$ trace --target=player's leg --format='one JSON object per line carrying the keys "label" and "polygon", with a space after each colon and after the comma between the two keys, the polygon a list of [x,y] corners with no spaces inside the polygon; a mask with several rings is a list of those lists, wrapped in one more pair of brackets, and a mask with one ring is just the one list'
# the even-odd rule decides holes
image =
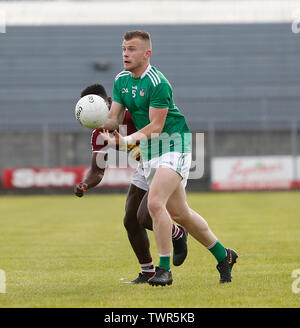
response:
{"label": "player's leg", "polygon": [[207,247],[214,243],[217,239],[210,229],[206,221],[197,213],[190,208],[187,203],[185,190],[183,185],[181,183],[174,192],[169,198],[167,204],[167,208],[170,213],[176,222],[184,226],[187,231],[197,240]]}
{"label": "player's leg", "polygon": [[170,196],[181,182],[181,176],[173,170],[169,168],[160,166],[156,171],[152,179],[149,191],[148,200],[148,208],[152,218],[153,224],[153,230],[160,259],[159,266],[167,270],[170,270],[170,262],[172,239],[171,237],[172,233],[172,222],[166,206]]}
{"label": "player's leg", "polygon": [[182,176],[177,173],[173,168],[162,166],[160,166],[155,172],[154,176],[153,176],[148,198],[148,207],[153,220],[153,226],[156,243],[159,252],[160,262],[155,274],[148,282],[152,285],[159,285],[164,286],[167,284],[171,284],[173,280],[170,268],[170,244],[171,238],[170,221],[170,215],[167,209],[167,204],[169,198],[181,184]]}
{"label": "player's leg", "polygon": [[186,198],[185,190],[182,184],[181,184],[170,197],[167,204],[167,208],[174,219],[182,224],[192,236],[207,248],[215,257],[218,263],[217,268],[220,274],[220,283],[229,282],[231,281],[231,270],[238,256],[234,250],[225,248],[210,229],[205,219],[203,218],[196,212],[189,207]]}
{"label": "player's leg", "polygon": [[127,195],[124,221],[124,225],[127,231],[128,237],[133,250],[139,261],[142,271],[138,278],[132,282],[136,283],[147,282],[148,279],[154,275],[154,268],[153,263],[150,252],[150,245],[147,233],[144,227],[140,225],[137,219],[137,213],[139,205],[143,198],[146,192],[145,190],[139,188],[131,183]]}
{"label": "player's leg", "polygon": [[145,228],[149,230],[153,230],[153,228],[152,219],[147,206],[148,192],[147,190],[139,206],[137,214],[137,218],[139,223],[140,224]]}
{"label": "player's leg", "polygon": [[[188,250],[187,245],[187,231],[183,227],[172,222],[172,232],[173,254],[173,265],[179,266],[183,263],[186,258]],[[153,230],[152,221],[148,208],[148,191],[144,196],[140,204],[137,215],[138,222],[148,230]]]}
{"label": "player's leg", "polygon": [[[189,156],[184,154],[178,158],[178,162],[173,156],[172,169],[166,170],[164,174],[159,175],[160,168],[154,173],[152,185],[156,178],[157,188],[159,188],[159,184],[165,188],[167,186],[171,187],[175,186],[174,191],[167,198],[167,204],[164,205],[164,195],[159,193],[159,190],[154,188],[154,201],[156,196],[157,209],[165,206],[166,209],[175,220],[180,223],[200,242],[209,249],[216,258],[218,262],[218,268],[221,277],[220,282],[226,282],[231,281],[231,271],[232,267],[238,255],[232,250],[228,249],[227,252],[223,245],[219,242],[208,226],[207,222],[197,213],[191,209],[189,207],[186,201],[186,197],[184,187],[188,174],[189,168]],[[149,283],[156,282],[153,284],[161,284],[158,278],[156,280],[157,272],[154,277],[149,280]],[[148,170],[147,175],[147,179],[151,178],[151,170]],[[178,184],[178,188],[176,188],[176,180],[184,180]],[[171,160],[170,154],[166,154],[165,159],[169,156]],[[181,176],[176,173],[181,172]],[[159,213],[158,211],[157,217],[159,217]],[[158,238],[162,238],[160,235]]]}

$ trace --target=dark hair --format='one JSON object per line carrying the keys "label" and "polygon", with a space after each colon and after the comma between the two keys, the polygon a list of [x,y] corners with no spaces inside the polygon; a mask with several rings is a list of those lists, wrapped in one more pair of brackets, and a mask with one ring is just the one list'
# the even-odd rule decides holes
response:
{"label": "dark hair", "polygon": [[147,40],[147,41],[151,42],[150,34],[148,32],[140,30],[132,30],[134,31],[130,31],[126,32],[123,38],[127,41],[132,39],[135,38],[139,38],[143,40]]}
{"label": "dark hair", "polygon": [[103,85],[99,84],[96,83],[96,84],[91,85],[84,89],[81,93],[81,97],[83,97],[87,95],[92,94],[98,95],[100,96],[106,100],[107,98],[107,94],[105,89]]}

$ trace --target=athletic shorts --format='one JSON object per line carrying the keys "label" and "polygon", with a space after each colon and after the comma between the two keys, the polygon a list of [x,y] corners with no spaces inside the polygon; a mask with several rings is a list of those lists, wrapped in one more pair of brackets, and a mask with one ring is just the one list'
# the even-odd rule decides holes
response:
{"label": "athletic shorts", "polygon": [[139,188],[143,190],[148,191],[149,188],[144,174],[144,169],[141,163],[139,163],[136,170],[133,175],[131,180],[131,184],[132,184]]}
{"label": "athletic shorts", "polygon": [[159,157],[156,157],[148,161],[143,163],[145,177],[149,187],[151,183],[157,168],[161,166],[170,168],[178,173],[182,178],[182,183],[185,188],[187,183],[191,162],[191,153],[170,152],[164,154]]}

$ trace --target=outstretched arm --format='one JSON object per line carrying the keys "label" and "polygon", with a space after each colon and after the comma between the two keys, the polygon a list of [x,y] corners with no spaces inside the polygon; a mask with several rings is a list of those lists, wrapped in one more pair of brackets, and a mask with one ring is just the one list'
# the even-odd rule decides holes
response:
{"label": "outstretched arm", "polygon": [[[88,171],[86,176],[83,181],[82,181],[75,185],[74,190],[75,195],[79,197],[82,197],[86,191],[87,190],[92,188],[98,185],[101,181],[104,175],[105,167],[105,163],[107,154],[103,152],[99,153],[95,152],[93,152],[92,160],[90,169]],[[100,168],[99,166],[98,164],[100,164]]]}
{"label": "outstretched arm", "polygon": [[141,142],[152,138],[156,136],[160,135],[164,127],[168,111],[168,108],[158,108],[150,107],[149,114],[150,123],[140,130],[126,137],[121,136],[116,129],[114,132],[115,138],[111,137],[107,131],[105,131],[101,134],[104,140],[106,140],[109,146],[113,146],[117,144],[121,147],[125,148],[129,145],[137,145]]}
{"label": "outstretched arm", "polygon": [[117,102],[113,101],[112,104],[111,108],[109,112],[108,118],[103,127],[100,127],[106,130],[112,131],[117,130],[122,123],[124,119],[125,111],[125,106]]}
{"label": "outstretched arm", "polygon": [[155,134],[156,136],[160,135],[164,127],[168,111],[168,108],[160,108],[150,107],[149,110],[149,117],[150,123],[140,130],[130,135],[130,138],[128,143],[132,143],[135,144],[145,140],[153,138]]}

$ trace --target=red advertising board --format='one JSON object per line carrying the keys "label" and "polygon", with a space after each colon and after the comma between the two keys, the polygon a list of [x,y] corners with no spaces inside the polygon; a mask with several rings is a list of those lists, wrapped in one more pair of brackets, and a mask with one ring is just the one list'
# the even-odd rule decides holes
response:
{"label": "red advertising board", "polygon": [[[23,189],[28,188],[59,188],[72,187],[78,182],[82,181],[89,167],[85,166],[80,167],[60,167],[38,168],[5,168],[2,172],[2,182],[3,188],[10,189],[19,188]],[[130,184],[131,177],[135,169],[133,168],[106,168],[104,177],[99,186],[118,187],[126,186]]]}

